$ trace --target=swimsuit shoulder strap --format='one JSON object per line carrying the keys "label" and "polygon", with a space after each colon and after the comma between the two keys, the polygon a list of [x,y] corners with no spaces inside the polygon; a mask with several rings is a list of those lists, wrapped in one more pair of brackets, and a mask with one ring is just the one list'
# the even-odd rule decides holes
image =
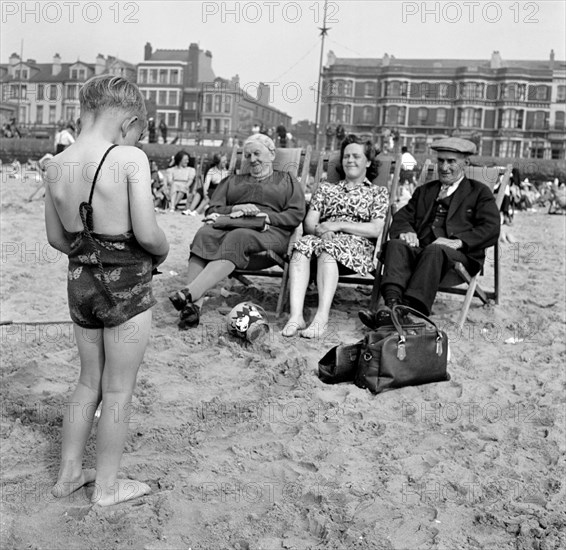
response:
{"label": "swimsuit shoulder strap", "polygon": [[101,168],[107,156],[110,152],[113,149],[118,146],[117,144],[113,144],[107,149],[102,158],[96,170],[90,192],[88,203],[90,205],[92,202],[93,195],[95,187],[100,171]]}

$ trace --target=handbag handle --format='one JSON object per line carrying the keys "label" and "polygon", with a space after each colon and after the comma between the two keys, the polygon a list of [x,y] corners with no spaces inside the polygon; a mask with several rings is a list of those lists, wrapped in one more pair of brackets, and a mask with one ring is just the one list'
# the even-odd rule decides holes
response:
{"label": "handbag handle", "polygon": [[442,345],[443,335],[435,323],[425,315],[417,310],[405,305],[400,304],[393,306],[391,316],[394,325],[399,335],[398,352],[398,358],[403,361],[406,356],[405,347],[406,335],[399,320],[398,313],[400,310],[405,311],[428,322],[435,330],[437,334],[436,341],[436,352],[438,356],[442,355]]}

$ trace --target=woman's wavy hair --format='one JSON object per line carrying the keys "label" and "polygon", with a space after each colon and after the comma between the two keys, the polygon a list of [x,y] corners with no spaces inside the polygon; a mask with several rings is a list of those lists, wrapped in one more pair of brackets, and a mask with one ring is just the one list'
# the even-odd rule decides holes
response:
{"label": "woman's wavy hair", "polygon": [[376,158],[380,151],[376,148],[370,140],[363,140],[355,134],[348,134],[342,142],[340,149],[340,160],[339,164],[336,168],[342,180],[345,178],[345,173],[343,169],[342,164],[345,149],[349,145],[355,143],[363,146],[364,156],[370,161],[370,165],[367,170],[366,176],[369,181],[373,181],[377,177],[379,165],[379,163]]}
{"label": "woman's wavy hair", "polygon": [[189,161],[189,166],[191,158],[188,152],[184,150],[179,150],[175,155],[173,161],[173,166],[177,166],[177,168],[185,155],[188,157]]}

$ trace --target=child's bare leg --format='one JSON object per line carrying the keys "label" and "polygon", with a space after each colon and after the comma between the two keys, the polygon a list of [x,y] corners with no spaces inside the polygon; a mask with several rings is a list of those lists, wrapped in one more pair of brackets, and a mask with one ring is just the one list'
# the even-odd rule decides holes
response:
{"label": "child's bare leg", "polygon": [[81,370],[78,384],[64,412],[61,463],[57,482],[52,490],[52,494],[57,497],[67,496],[85,484],[95,480],[95,470],[83,470],[82,466],[84,449],[91,431],[94,416],[101,399],[101,382],[105,359],[102,333],[102,329],[85,329],[74,324],[75,336],[80,356]]}
{"label": "child's bare leg", "polygon": [[150,492],[149,486],[139,481],[124,479],[118,481],[117,476],[130,421],[135,417],[130,405],[135,386],[137,373],[148,342],[152,317],[151,310],[147,310],[116,328],[104,330],[105,365],[102,380],[102,407],[97,434],[96,490],[92,498],[93,503],[102,506],[106,506],[141,496]]}

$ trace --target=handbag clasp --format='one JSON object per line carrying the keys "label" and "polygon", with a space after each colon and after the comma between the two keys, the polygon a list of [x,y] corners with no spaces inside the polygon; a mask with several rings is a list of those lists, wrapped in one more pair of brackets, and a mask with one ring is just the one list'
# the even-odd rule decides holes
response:
{"label": "handbag clasp", "polygon": [[399,338],[397,353],[397,358],[401,361],[403,361],[406,357],[405,336],[401,335]]}
{"label": "handbag clasp", "polygon": [[442,337],[440,334],[436,339],[436,354],[439,356],[443,355],[442,354]]}

